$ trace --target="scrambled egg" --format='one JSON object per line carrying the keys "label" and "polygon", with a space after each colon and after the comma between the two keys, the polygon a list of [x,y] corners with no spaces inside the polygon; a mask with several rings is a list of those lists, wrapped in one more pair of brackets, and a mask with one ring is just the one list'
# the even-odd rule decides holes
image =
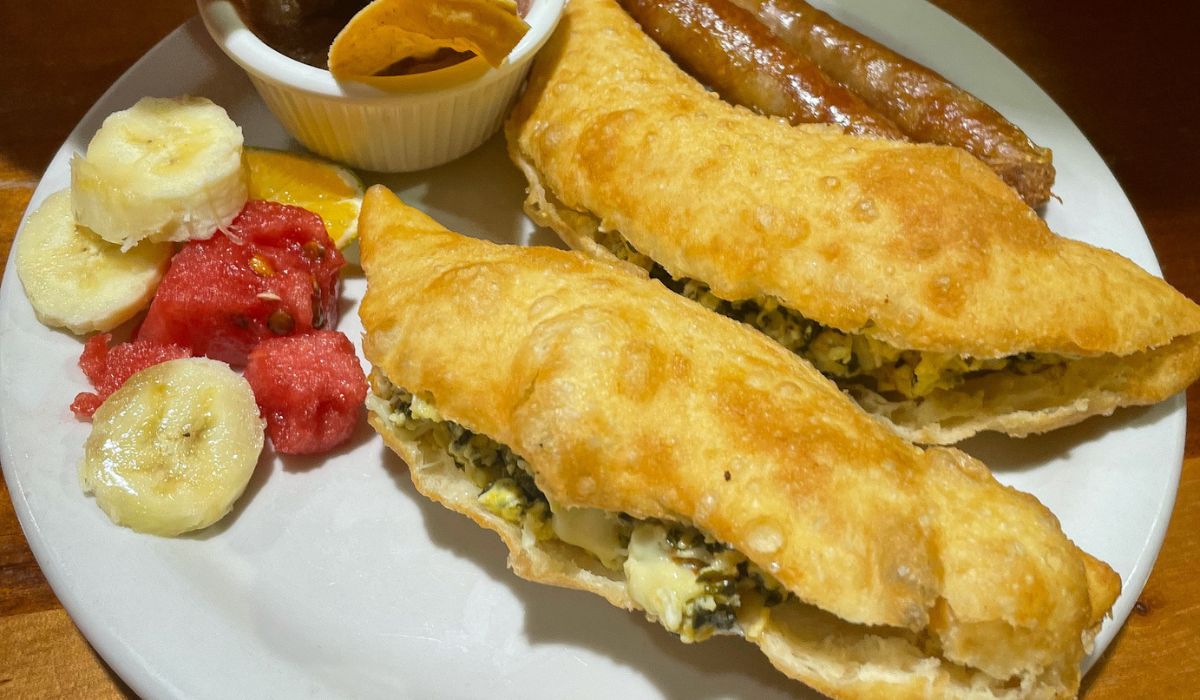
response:
{"label": "scrambled egg", "polygon": [[822,373],[838,382],[857,381],[882,394],[911,399],[923,398],[938,389],[953,389],[971,375],[982,372],[1009,371],[1025,376],[1065,362],[1066,358],[1057,355],[1029,353],[1002,358],[982,359],[954,354],[902,349],[860,333],[848,333],[821,325],[767,297],[761,297],[731,302],[715,296],[704,283],[690,279],[675,279],[650,258],[638,252],[617,232],[601,232],[596,240],[617,257],[645,269],[670,289],[714,311],[752,326],[810,362]]}
{"label": "scrambled egg", "polygon": [[442,418],[429,400],[397,388],[376,372],[372,377],[375,391],[368,399],[369,409],[412,435],[428,438],[444,450],[479,490],[478,501],[485,509],[510,523],[522,527],[525,537],[539,540],[558,539],[592,554],[604,567],[624,573],[630,595],[653,618],[687,642],[702,641],[717,633],[738,631],[736,612],[748,594],[767,607],[784,601],[789,593],[774,579],[739,552],[706,537],[695,527],[588,508],[566,508],[552,504],[537,486],[526,462],[505,446]]}

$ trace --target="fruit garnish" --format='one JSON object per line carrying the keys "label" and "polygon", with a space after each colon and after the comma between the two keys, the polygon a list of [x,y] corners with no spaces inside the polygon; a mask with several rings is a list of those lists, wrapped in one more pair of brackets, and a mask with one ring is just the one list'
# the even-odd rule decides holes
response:
{"label": "fruit garnish", "polygon": [[223,363],[201,358],[171,360],[136,373],[95,411],[92,431],[87,440],[79,475],[84,492],[94,494],[98,505],[114,523],[142,532],[170,536],[205,528],[226,515],[245,488],[255,468],[263,446],[263,423],[248,382]]}
{"label": "fruit garnish", "polygon": [[78,419],[89,420],[102,403],[134,374],[153,365],[175,359],[190,357],[191,353],[188,349],[175,345],[164,345],[144,340],[122,343],[110,348],[111,334],[101,332],[88,339],[78,363],[96,391],[79,393],[70,407]]}
{"label": "fruit garnish", "polygon": [[368,388],[365,376],[352,344],[346,336],[337,331],[319,331],[306,334],[264,340],[251,351],[244,374],[267,421],[267,430],[276,451],[289,454],[313,454],[327,451],[348,439],[359,421]]}
{"label": "fruit garnish", "polygon": [[470,52],[483,57],[493,67],[498,67],[530,28],[519,16],[514,0],[376,0],[359,11],[335,38],[329,53],[329,70],[335,77],[349,79],[375,76],[403,61],[417,64],[437,57],[440,52]]}
{"label": "fruit garnish", "polygon": [[18,275],[38,319],[46,325],[65,328],[76,334],[110,330],[131,318],[146,306],[163,276],[172,252],[171,244],[146,242],[124,252],[116,245],[77,225],[72,210],[70,189],[52,195],[27,219],[15,243],[15,262]]}
{"label": "fruit garnish", "polygon": [[357,237],[357,222],[364,192],[363,183],[353,172],[343,167],[319,159],[288,152],[264,149],[246,148],[243,152],[248,174],[249,195],[251,199],[267,200],[298,206],[318,214],[323,221],[329,234],[339,249],[343,248]]}
{"label": "fruit garnish", "polygon": [[[320,218],[307,210],[279,203],[251,200],[227,230],[210,239],[188,243],[175,255],[136,337],[140,339],[186,347],[196,354],[242,366],[252,348],[264,338],[295,332],[302,333],[322,327],[336,318],[338,301],[338,275],[344,259],[325,230]],[[313,249],[325,251],[314,257]]]}
{"label": "fruit garnish", "polygon": [[143,98],[130,108],[110,115],[92,139],[85,155],[76,155],[71,162],[74,213],[78,222],[108,241],[127,249],[143,240],[180,242],[208,238],[231,222],[248,198],[242,161],[242,132],[221,107],[202,97],[183,97],[179,98]]}

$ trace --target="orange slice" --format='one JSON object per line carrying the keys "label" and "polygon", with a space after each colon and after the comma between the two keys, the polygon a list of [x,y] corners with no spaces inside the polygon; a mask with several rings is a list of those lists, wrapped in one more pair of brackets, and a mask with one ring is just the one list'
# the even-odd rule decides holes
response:
{"label": "orange slice", "polygon": [[431,59],[440,51],[471,52],[483,57],[493,67],[499,66],[530,27],[519,17],[515,0],[375,0],[355,15],[334,40],[329,52],[329,69],[335,77],[352,79],[373,76],[402,61],[418,62]]}
{"label": "orange slice", "polygon": [[346,168],[315,158],[289,152],[246,147],[243,152],[248,174],[249,197],[299,206],[318,214],[324,222],[328,233],[340,250],[357,237],[357,223],[364,191],[363,184],[355,174]]}

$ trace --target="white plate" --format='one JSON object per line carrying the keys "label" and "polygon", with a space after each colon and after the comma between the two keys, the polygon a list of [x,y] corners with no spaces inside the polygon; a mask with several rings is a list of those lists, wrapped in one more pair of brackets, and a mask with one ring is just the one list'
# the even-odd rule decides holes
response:
{"label": "white plate", "polygon": [[[0,296],[0,456],[24,532],[48,580],[83,633],[132,688],[145,697],[518,697],[784,697],[799,687],[773,671],[753,646],[728,637],[686,647],[655,625],[610,607],[596,596],[525,583],[505,570],[505,549],[495,535],[416,495],[403,466],[364,425],[347,448],[323,461],[265,458],[233,516],[201,536],[171,540],[144,536],[113,526],[77,485],[76,467],[89,426],[74,420],[66,407],[86,383],[76,365],[81,341],[38,324],[23,294],[10,257]],[[1141,590],[1161,544],[1179,476],[1185,427],[1185,401],[1178,397],[1151,409],[1125,411],[1041,438],[1018,441],[988,436],[965,446],[997,470],[999,479],[1035,494],[1058,515],[1068,536],[1119,571],[1126,588],[1098,641],[1098,651],[1108,644]],[[917,0],[839,2],[838,14],[975,91],[1055,151],[1061,204],[1051,203],[1046,218],[1058,232],[1117,250],[1158,275],[1159,268],[1134,211],[1100,158],[1072,123],[1035,84],[985,42],[949,17]],[[55,156],[34,196],[32,207],[68,183],[68,158],[83,147],[104,117],[146,95],[204,94],[226,107],[253,146],[293,147],[236,67],[214,48],[198,21],[191,21],[146,55],[95,106]],[[555,243],[553,235],[534,229],[520,211],[524,183],[495,138],[477,153],[435,171],[383,180],[450,228],[503,241]],[[341,330],[356,339],[361,330],[354,308],[365,287],[362,278],[347,280]]]}

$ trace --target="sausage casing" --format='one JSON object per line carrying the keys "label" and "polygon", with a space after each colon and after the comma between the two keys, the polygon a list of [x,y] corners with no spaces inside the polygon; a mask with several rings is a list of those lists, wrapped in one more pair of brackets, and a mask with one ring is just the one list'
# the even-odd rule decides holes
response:
{"label": "sausage casing", "polygon": [[827,77],[812,61],[790,48],[750,13],[727,0],[619,0],[621,4],[679,65],[730,102],[748,107],[765,114],[783,117],[792,123],[834,123],[851,134],[903,139],[904,135],[897,127],[853,93]]}
{"label": "sausage casing", "polygon": [[845,25],[802,0],[730,0],[757,17],[790,47],[813,62],[829,77],[850,89],[915,141],[956,146],[966,150],[989,165],[1033,207],[1048,201],[1055,176],[1051,150],[1037,146],[1025,133],[990,106],[927,67],[909,59]]}

